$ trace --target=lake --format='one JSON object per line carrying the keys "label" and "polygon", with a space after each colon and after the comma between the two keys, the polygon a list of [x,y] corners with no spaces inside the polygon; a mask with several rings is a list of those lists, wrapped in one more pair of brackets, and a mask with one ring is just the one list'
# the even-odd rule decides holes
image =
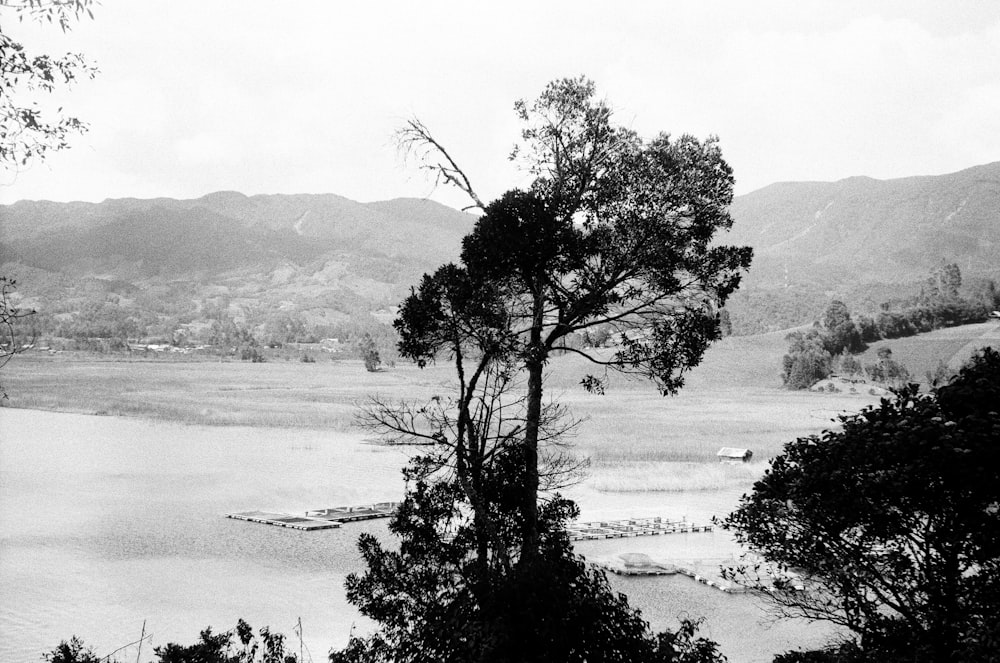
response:
{"label": "lake", "polygon": [[[193,642],[205,626],[226,631],[241,617],[256,628],[267,625],[299,644],[292,628],[301,617],[306,645],[314,661],[324,661],[329,647],[342,645],[353,628],[371,627],[344,598],[343,583],[347,573],[363,570],[355,542],[361,531],[387,536],[384,520],[350,524],[335,530],[302,532],[225,519],[226,512],[259,509],[293,512],[316,508],[399,499],[404,489],[399,471],[406,458],[404,450],[370,445],[354,434],[295,429],[192,426],[134,419],[1,408],[0,413],[0,633],[0,661],[38,661],[61,640],[75,634],[103,655],[138,638],[145,619],[154,645]],[[719,641],[733,663],[757,663],[795,645],[822,642],[829,629],[789,622],[773,623],[750,596],[724,594],[683,577],[613,578],[612,585],[627,594],[656,628],[673,627],[679,616],[707,617],[702,633]],[[580,502],[585,518],[662,515],[687,516],[697,522],[734,506],[738,493],[689,493],[603,494],[583,484],[568,493]],[[733,544],[723,532],[579,543],[578,552],[597,557],[638,550],[660,558],[691,559],[704,563],[734,554]]]}

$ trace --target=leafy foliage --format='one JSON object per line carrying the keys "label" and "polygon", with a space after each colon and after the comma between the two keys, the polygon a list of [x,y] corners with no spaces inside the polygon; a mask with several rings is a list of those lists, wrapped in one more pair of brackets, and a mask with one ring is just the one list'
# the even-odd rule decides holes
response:
{"label": "leafy foliage", "polygon": [[921,395],[911,386],[858,414],[841,418],[843,429],[792,441],[723,525],[766,561],[758,565],[744,564],[730,575],[767,593],[786,614],[833,621],[856,632],[865,651],[880,660],[975,660],[987,648],[969,643],[995,642],[1000,594],[1000,407],[1000,354],[988,348],[973,358],[952,382],[931,395]]}
{"label": "leafy foliage", "polygon": [[173,643],[160,647],[156,647],[154,651],[160,663],[296,663],[299,659],[285,649],[285,637],[281,634],[271,632],[268,627],[262,627],[259,631],[259,635],[254,635],[253,630],[244,620],[240,619],[235,629],[213,635],[211,628],[207,628],[200,633],[198,642],[185,646]]}
{"label": "leafy foliage", "polygon": [[856,354],[864,351],[866,347],[862,339],[861,334],[854,322],[846,305],[839,300],[835,300],[828,306],[823,319],[823,326],[825,330],[824,339],[824,346],[831,355],[847,354]]}
{"label": "leafy foliage", "polygon": [[[211,627],[202,630],[197,641],[189,645],[171,643],[153,648],[158,663],[301,663],[296,655],[286,650],[284,635],[270,631],[269,627],[262,627],[256,636],[248,623],[240,618],[235,628],[229,631],[214,634]],[[98,657],[74,635],[69,642],[64,641],[53,651],[42,656],[47,663],[98,663],[116,660],[112,656]]]}
{"label": "leafy foliage", "polygon": [[55,649],[43,655],[43,660],[49,663],[100,663],[101,659],[93,653],[91,649],[84,646],[83,642],[74,635],[69,641],[62,641]]}
{"label": "leafy foliage", "polygon": [[[87,125],[75,117],[63,115],[61,108],[54,114],[42,110],[35,98],[37,92],[50,93],[61,87],[71,86],[79,78],[93,78],[98,70],[80,54],[67,54],[61,58],[48,55],[29,55],[23,45],[13,40],[0,29],[0,164],[8,168],[15,169],[37,159],[42,159],[49,151],[57,151],[68,147],[70,134],[86,132]],[[73,19],[78,19],[85,13],[92,17],[90,8],[93,0],[14,0],[0,5],[2,9],[12,10],[21,16],[28,15],[37,20],[51,23],[55,21],[65,33],[69,28]]]}
{"label": "leafy foliage", "polygon": [[783,357],[782,372],[782,377],[784,385],[791,389],[805,389],[829,375],[831,371],[832,359],[820,330],[814,327],[805,332],[794,332],[785,337],[790,343],[788,353]]}
{"label": "leafy foliage", "polygon": [[369,372],[376,372],[381,364],[381,360],[378,348],[374,340],[370,334],[366,334],[359,340],[358,351],[364,363],[365,369]]}
{"label": "leafy foliage", "polygon": [[877,363],[866,366],[867,374],[875,381],[884,384],[893,385],[900,387],[907,383],[910,379],[909,371],[901,364],[893,359],[891,349],[887,347],[879,348],[877,355],[878,359]]}

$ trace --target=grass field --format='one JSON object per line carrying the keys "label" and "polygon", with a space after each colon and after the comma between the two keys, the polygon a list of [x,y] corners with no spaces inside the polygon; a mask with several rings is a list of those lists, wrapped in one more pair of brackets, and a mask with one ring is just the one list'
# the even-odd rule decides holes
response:
{"label": "grass field", "polygon": [[905,365],[914,380],[923,381],[927,371],[933,372],[941,360],[953,370],[960,368],[976,350],[986,346],[1000,348],[1000,321],[993,320],[983,323],[940,329],[924,334],[903,338],[880,341],[871,345],[861,358],[861,362],[865,365],[876,362],[879,348],[886,347],[892,349],[893,359]]}
{"label": "grass field", "polygon": [[[587,394],[578,382],[591,368],[577,356],[556,357],[549,366],[545,395],[567,405],[574,416],[584,420],[572,441],[575,452],[590,459],[590,483],[599,490],[616,492],[706,490],[749,484],[787,441],[834,426],[837,414],[857,411],[877,400],[868,394],[791,392],[781,388],[779,369],[786,346],[783,332],[750,337],[730,337],[715,343],[677,396],[663,398],[646,382],[611,375],[606,396]],[[401,363],[394,369],[369,374],[358,361],[252,363],[111,358],[27,353],[7,364],[0,379],[10,397],[6,406],[116,416],[131,416],[201,425],[234,425],[352,430],[358,405],[373,393],[392,400],[422,400],[449,393],[450,373],[446,364],[423,369]],[[940,359],[966,358],[974,345],[992,342],[1000,326],[990,322],[886,342],[916,378]],[[714,455],[723,446],[750,448],[755,462],[739,467],[721,466]]]}

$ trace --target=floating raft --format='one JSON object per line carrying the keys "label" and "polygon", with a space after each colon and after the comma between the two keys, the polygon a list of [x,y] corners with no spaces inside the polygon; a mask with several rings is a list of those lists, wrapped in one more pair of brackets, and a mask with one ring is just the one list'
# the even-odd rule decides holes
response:
{"label": "floating raft", "polygon": [[619,538],[661,535],[677,533],[704,532],[712,531],[713,525],[696,525],[687,521],[674,521],[666,520],[660,517],[652,518],[636,518],[620,520],[579,523],[574,523],[567,526],[567,531],[571,541]]}
{"label": "floating raft", "polygon": [[341,523],[390,517],[401,503],[397,502],[382,502],[364,506],[346,506],[306,511],[305,516],[311,518],[317,518],[327,521]]}
{"label": "floating raft", "polygon": [[341,523],[319,519],[278,513],[259,511],[244,512],[225,514],[228,518],[306,531],[339,528]]}
{"label": "floating raft", "polygon": [[304,515],[298,515],[261,511],[253,511],[225,514],[228,518],[306,531],[339,528],[342,523],[390,517],[401,503],[395,502],[381,502],[375,504],[360,506],[346,506],[306,511]]}
{"label": "floating raft", "polygon": [[734,594],[747,592],[746,588],[722,578],[703,575],[691,569],[671,563],[655,561],[645,554],[639,553],[625,553],[609,558],[597,558],[589,561],[593,564],[611,573],[626,576],[657,576],[678,574],[691,578],[697,582],[726,593]]}

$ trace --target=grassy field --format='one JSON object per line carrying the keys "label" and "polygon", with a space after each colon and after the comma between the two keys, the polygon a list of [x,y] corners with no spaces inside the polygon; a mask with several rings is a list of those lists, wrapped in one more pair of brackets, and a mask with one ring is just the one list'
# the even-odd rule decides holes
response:
{"label": "grassy field", "polygon": [[[877,400],[868,394],[791,392],[780,388],[780,362],[786,347],[783,332],[750,337],[729,337],[715,344],[676,397],[662,397],[646,382],[611,375],[606,396],[585,393],[578,382],[592,368],[578,356],[557,357],[550,364],[545,395],[567,405],[574,416],[584,420],[572,441],[575,452],[590,459],[590,481],[596,489],[613,492],[707,490],[750,484],[787,441],[834,426],[837,414],[857,411]],[[111,358],[27,353],[7,364],[0,379],[10,397],[6,406],[116,416],[131,416],[209,426],[228,425],[312,428],[351,432],[358,405],[373,393],[392,400],[422,400],[449,393],[450,373],[446,364],[423,369],[401,363],[394,369],[369,374],[358,361],[282,362],[260,363]],[[1000,326],[991,323],[950,329],[888,342],[895,356],[918,378],[924,366],[935,367],[939,358],[947,361],[993,339]],[[719,465],[715,455],[721,446],[750,448],[755,462],[737,467]]]}
{"label": "grassy field", "polygon": [[876,362],[879,348],[886,347],[892,349],[893,359],[905,365],[914,380],[923,381],[927,371],[933,372],[941,360],[953,370],[957,370],[977,349],[988,346],[1000,349],[1000,321],[991,320],[983,323],[940,329],[924,334],[903,338],[879,341],[871,346],[859,360],[865,365]]}

